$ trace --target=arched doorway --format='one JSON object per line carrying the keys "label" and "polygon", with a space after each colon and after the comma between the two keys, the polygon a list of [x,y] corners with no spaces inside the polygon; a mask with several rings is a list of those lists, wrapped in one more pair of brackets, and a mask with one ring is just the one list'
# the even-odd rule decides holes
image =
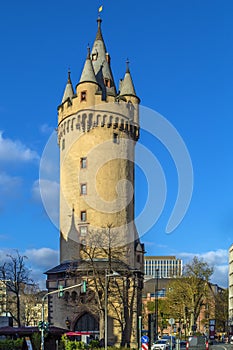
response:
{"label": "arched doorway", "polygon": [[93,332],[99,332],[99,323],[97,319],[91,314],[87,312],[83,313],[85,314],[82,314],[75,324],[74,331]]}

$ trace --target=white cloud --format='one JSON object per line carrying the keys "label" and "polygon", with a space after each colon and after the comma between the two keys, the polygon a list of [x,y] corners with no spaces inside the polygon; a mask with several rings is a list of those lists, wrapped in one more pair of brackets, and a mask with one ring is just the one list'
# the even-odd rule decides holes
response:
{"label": "white cloud", "polygon": [[10,176],[4,172],[0,172],[0,194],[1,196],[5,195],[9,195],[8,196],[12,194],[15,195],[17,190],[18,189],[19,189],[22,183],[22,179],[19,177]]}
{"label": "white cloud", "polygon": [[[59,255],[57,251],[50,248],[44,247],[37,249],[29,249],[23,252],[19,252],[20,256],[25,256],[29,259],[25,259],[25,263],[26,267],[30,270],[30,277],[33,281],[39,285],[41,289],[45,289],[46,275],[43,273],[59,264]],[[8,259],[7,255],[9,254],[15,257],[16,253],[16,250],[10,249],[0,249],[0,264],[5,262]]]}
{"label": "white cloud", "polygon": [[0,186],[5,187],[13,187],[17,186],[20,182],[21,184],[21,179],[18,177],[9,176],[9,175],[3,172],[0,172]]}
{"label": "white cloud", "polygon": [[33,151],[18,140],[14,141],[10,139],[6,138],[3,137],[3,131],[0,131],[0,161],[13,162],[11,161],[18,162],[27,162],[32,161],[40,159],[39,158],[38,154],[34,151]]}
{"label": "white cloud", "polygon": [[50,269],[58,265],[59,263],[59,259],[58,261],[59,256],[58,251],[54,250],[50,248],[44,247],[45,248],[33,249],[29,249],[24,252],[24,253],[28,258],[27,267],[28,265],[31,270],[31,274],[30,274],[34,282],[39,284],[40,289],[45,289],[46,287],[46,275],[43,273]]}
{"label": "white cloud", "polygon": [[53,267],[58,264],[58,253],[57,251],[50,248],[44,247],[45,248],[33,249],[27,249],[24,253],[28,258],[30,261],[30,265],[36,266],[41,268],[46,269]]}
{"label": "white cloud", "polygon": [[42,179],[39,179],[34,182],[32,189],[32,195],[33,199],[37,201],[41,201],[42,200],[44,207],[51,221],[58,227],[59,225],[59,184],[55,181],[46,180]]}
{"label": "white cloud", "polygon": [[45,123],[41,125],[40,128],[41,133],[45,134],[49,134],[53,132],[55,128],[48,125],[48,124]]}
{"label": "white cloud", "polygon": [[177,254],[177,258],[178,257],[184,260],[184,264],[190,261],[196,256],[200,259],[202,259],[206,262],[212,267],[214,268],[214,272],[212,276],[211,277],[211,282],[220,286],[226,288],[228,284],[228,251],[223,249],[219,249],[215,251],[213,251],[205,252],[201,254],[199,253],[188,253],[184,252]]}

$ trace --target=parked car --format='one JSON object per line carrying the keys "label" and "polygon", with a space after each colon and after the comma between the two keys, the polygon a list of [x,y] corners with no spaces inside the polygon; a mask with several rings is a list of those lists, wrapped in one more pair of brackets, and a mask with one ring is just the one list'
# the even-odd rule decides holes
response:
{"label": "parked car", "polygon": [[165,339],[161,339],[159,340],[158,340],[154,343],[152,344],[151,349],[152,350],[168,350],[170,349],[170,345],[168,341]]}
{"label": "parked car", "polygon": [[176,340],[175,336],[165,335],[163,335],[162,338],[162,340],[167,340],[170,346],[171,342],[172,342],[172,348],[174,349],[176,346]]}
{"label": "parked car", "polygon": [[181,340],[180,343],[180,349],[186,349],[186,341],[185,340]]}
{"label": "parked car", "polygon": [[207,350],[209,349],[209,345],[208,341],[205,336],[190,336],[186,344],[186,350]]}

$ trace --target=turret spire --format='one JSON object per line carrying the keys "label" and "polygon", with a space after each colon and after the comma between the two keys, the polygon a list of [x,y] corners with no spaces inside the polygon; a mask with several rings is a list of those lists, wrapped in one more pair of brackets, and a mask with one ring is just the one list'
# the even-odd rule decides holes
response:
{"label": "turret spire", "polygon": [[[97,19],[97,32],[95,41],[96,40],[102,40],[104,44],[104,42],[102,33],[101,26],[102,20],[99,16]],[[105,47],[105,44],[104,45]],[[105,49],[106,51],[106,48]]]}
{"label": "turret spire", "polygon": [[72,99],[74,95],[74,92],[71,80],[71,73],[69,68],[68,70],[68,77],[67,82],[63,96],[62,101],[63,104],[67,99]]}
{"label": "turret spire", "polygon": [[125,95],[137,96],[136,95],[136,94],[134,86],[131,75],[129,68],[129,61],[127,58],[126,63],[126,72],[123,81],[121,82],[120,91],[120,96]]}
{"label": "turret spire", "polygon": [[87,51],[87,57],[84,66],[79,83],[88,82],[98,83],[97,82],[95,75],[95,74],[92,63],[90,56],[90,48],[88,44]]}
{"label": "turret spire", "polygon": [[113,76],[110,65],[110,56],[107,52],[102,33],[101,27],[102,19],[98,16],[97,23],[98,27],[97,28],[97,32],[96,36],[91,53],[91,58],[96,78],[96,79],[102,90],[102,97],[104,101],[108,94],[116,96],[116,90],[114,81]]}

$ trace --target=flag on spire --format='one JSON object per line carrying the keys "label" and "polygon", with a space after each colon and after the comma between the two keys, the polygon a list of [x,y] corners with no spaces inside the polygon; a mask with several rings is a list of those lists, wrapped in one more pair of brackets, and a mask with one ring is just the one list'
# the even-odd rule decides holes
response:
{"label": "flag on spire", "polygon": [[98,10],[99,13],[102,12],[103,8],[103,5],[101,5]]}

